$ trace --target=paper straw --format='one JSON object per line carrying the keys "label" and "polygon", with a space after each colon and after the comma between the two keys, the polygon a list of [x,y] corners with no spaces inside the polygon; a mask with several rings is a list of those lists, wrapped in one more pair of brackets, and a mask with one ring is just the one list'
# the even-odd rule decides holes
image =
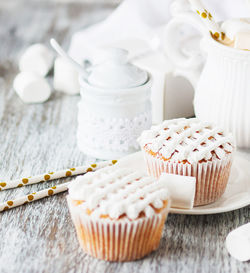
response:
{"label": "paper straw", "polygon": [[65,183],[55,186],[36,192],[30,194],[11,200],[6,201],[0,204],[0,212],[28,203],[44,198],[50,196],[54,195],[58,193],[66,191],[70,182],[66,182],[68,183]]}
{"label": "paper straw", "polygon": [[[15,199],[6,201],[0,204],[0,212],[19,206],[38,200],[43,198],[57,194],[62,192],[67,191],[70,181],[66,183],[60,184],[43,190],[26,195],[23,196]],[[92,164],[89,166],[68,169],[73,173],[70,175],[66,175],[65,170],[55,172],[58,174],[57,177],[53,176],[53,178],[47,180],[49,180],[81,174],[92,171],[102,168],[106,166],[113,165],[117,163],[117,160],[113,160],[109,161],[106,161],[98,163]],[[32,182],[34,183],[30,183],[28,184],[33,184],[38,182]],[[38,175],[34,177],[42,177]],[[60,172],[61,176],[59,178],[59,174]],[[19,180],[14,180],[17,181],[21,181]],[[74,170],[71,169],[76,169]]]}
{"label": "paper straw", "polygon": [[90,164],[92,165],[73,167],[75,168],[70,168],[53,172],[50,172],[30,177],[26,177],[14,180],[7,182],[0,182],[0,191],[3,190],[29,185],[41,182],[48,181],[60,178],[78,175],[83,174],[90,171],[94,171],[109,165],[115,164],[118,160],[112,160],[108,161],[104,161],[99,163]]}
{"label": "paper straw", "polygon": [[200,0],[189,0],[190,3],[192,7],[197,13],[200,17],[203,22],[207,27],[212,37],[217,40],[222,41],[225,39],[225,33],[221,31],[221,29],[214,19],[210,12],[207,11]]}

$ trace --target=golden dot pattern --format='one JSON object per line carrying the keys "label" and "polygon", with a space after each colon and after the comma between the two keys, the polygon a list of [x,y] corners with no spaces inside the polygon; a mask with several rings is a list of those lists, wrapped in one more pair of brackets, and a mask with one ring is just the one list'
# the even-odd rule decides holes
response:
{"label": "golden dot pattern", "polygon": [[[26,204],[34,200],[34,195],[37,193],[35,192],[26,196],[28,200],[23,203],[24,204]],[[20,183],[16,186],[18,187],[22,187],[29,182],[29,178],[31,178],[31,175],[30,177],[22,179],[22,183]],[[6,205],[3,210],[5,211],[9,209],[9,207],[13,206],[14,202],[12,200],[8,200],[6,203]],[[54,186],[49,189],[48,190],[48,196],[50,196],[54,194],[54,190],[56,189],[56,186]],[[98,165],[96,164],[91,164],[91,167],[87,168],[86,172],[92,172],[94,167],[95,169]],[[52,177],[50,175],[54,174],[54,172],[49,172],[49,173],[44,175],[44,179],[47,180],[48,180]],[[64,174],[67,176],[71,176],[72,174],[71,170],[72,171],[74,171],[77,169],[73,168],[71,168]],[[2,190],[1,187],[4,187],[8,184],[5,182],[0,182],[0,191]],[[112,163],[113,165],[117,163],[117,160],[112,160]]]}
{"label": "golden dot pattern", "polygon": [[47,180],[51,179],[50,178],[50,176],[51,175],[48,174],[44,175],[44,179]]}
{"label": "golden dot pattern", "polygon": [[[213,17],[212,14],[205,9],[206,10],[202,11],[196,10],[197,14],[201,16],[201,18],[206,19],[208,18],[208,20],[212,21]],[[213,39],[214,38],[216,40],[218,40],[220,37],[221,35],[221,39],[224,40],[225,36],[225,33],[221,32],[222,33],[217,32],[213,33],[211,30],[210,33]]]}
{"label": "golden dot pattern", "polygon": [[29,178],[23,178],[22,181],[24,184],[27,184],[29,180],[27,179]]}
{"label": "golden dot pattern", "polygon": [[7,200],[7,204],[10,206],[14,205],[13,204],[13,201],[9,200],[8,202]]}
{"label": "golden dot pattern", "polygon": [[31,201],[34,199],[34,196],[31,194],[27,196],[28,200]]}
{"label": "golden dot pattern", "polygon": [[65,173],[66,177],[73,175],[72,174],[72,172],[70,171],[66,171],[66,175]]}

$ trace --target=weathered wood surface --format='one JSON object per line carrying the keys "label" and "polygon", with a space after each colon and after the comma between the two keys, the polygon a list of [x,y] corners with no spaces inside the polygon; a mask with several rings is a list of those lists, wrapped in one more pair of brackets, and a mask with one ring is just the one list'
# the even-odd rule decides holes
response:
{"label": "weathered wood surface", "polygon": [[[164,235],[158,250],[142,260],[128,263],[110,263],[94,259],[84,254],[79,247],[76,236],[68,211],[65,198],[65,193],[10,210],[0,214],[0,273],[57,272],[86,272],[90,273],[117,272],[121,273],[136,272],[148,273],[153,272],[250,272],[250,264],[238,262],[229,256],[224,246],[225,238],[229,231],[250,220],[250,207],[223,214],[202,216],[170,215],[164,229]],[[36,105],[25,105],[20,101],[11,88],[12,81],[17,71],[17,58],[20,52],[30,44],[36,42],[43,42],[48,43],[50,37],[55,37],[66,46],[72,33],[80,28],[102,19],[111,12],[114,6],[106,4],[58,4],[48,1],[24,1],[1,1],[0,6],[0,156],[0,173],[1,179],[16,178],[82,164],[94,160],[85,156],[78,151],[75,138],[76,124],[76,105],[79,100],[78,96],[69,97],[55,92],[50,100],[44,104]],[[7,191],[0,193],[0,201],[6,200],[22,194],[39,190],[63,181],[54,181]],[[250,158],[249,150],[245,155]]]}

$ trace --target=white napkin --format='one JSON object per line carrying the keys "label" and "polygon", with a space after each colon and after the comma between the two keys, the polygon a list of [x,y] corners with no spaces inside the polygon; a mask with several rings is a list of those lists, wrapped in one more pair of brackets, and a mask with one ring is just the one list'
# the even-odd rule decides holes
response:
{"label": "white napkin", "polygon": [[118,7],[107,19],[100,23],[94,25],[82,31],[75,33],[72,38],[69,50],[69,54],[78,61],[83,59],[91,54],[93,47],[103,46],[117,41],[129,39],[150,40],[156,35],[157,28],[167,23],[168,19],[170,18],[169,11],[169,0],[157,0],[157,4],[152,0],[125,0]]}
{"label": "white napkin", "polygon": [[[150,44],[154,41],[156,36],[160,39],[163,28],[171,18],[169,6],[174,0],[124,0],[110,16],[102,22],[74,34],[70,44],[69,53],[77,62],[82,62],[82,60],[91,56],[92,48],[112,44],[118,41],[130,39],[136,39],[143,40]],[[250,8],[249,0],[203,0],[204,4],[214,15],[217,21],[224,20],[227,18],[240,17],[250,17]],[[186,0],[180,0],[185,2]]]}

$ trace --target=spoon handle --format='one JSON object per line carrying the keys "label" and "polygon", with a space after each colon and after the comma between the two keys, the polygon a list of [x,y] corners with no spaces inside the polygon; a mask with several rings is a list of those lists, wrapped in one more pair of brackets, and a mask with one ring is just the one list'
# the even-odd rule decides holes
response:
{"label": "spoon handle", "polygon": [[63,58],[65,59],[72,64],[79,73],[87,80],[88,74],[81,65],[71,58],[62,48],[57,42],[56,40],[52,38],[50,41],[51,46],[52,46],[57,53]]}

